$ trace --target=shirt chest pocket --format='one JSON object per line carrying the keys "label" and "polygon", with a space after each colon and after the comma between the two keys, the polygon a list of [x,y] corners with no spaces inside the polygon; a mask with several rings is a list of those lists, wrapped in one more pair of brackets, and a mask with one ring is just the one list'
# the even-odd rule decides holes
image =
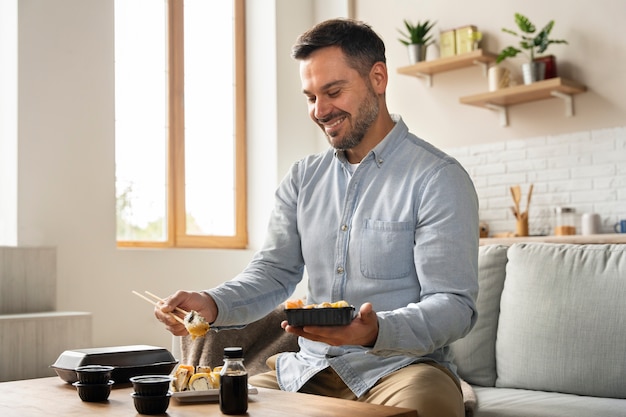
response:
{"label": "shirt chest pocket", "polygon": [[361,273],[366,277],[376,279],[394,279],[408,276],[414,269],[413,259],[414,231],[412,222],[400,222],[366,219],[362,238],[360,242],[360,257]]}

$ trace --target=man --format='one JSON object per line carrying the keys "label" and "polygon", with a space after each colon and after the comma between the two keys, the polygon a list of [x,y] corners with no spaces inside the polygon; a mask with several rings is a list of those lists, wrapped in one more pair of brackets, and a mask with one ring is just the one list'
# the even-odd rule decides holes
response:
{"label": "man", "polygon": [[299,335],[299,353],[284,353],[267,362],[276,370],[250,378],[255,385],[418,409],[419,416],[462,416],[464,412],[461,392],[447,345],[468,333],[476,320],[475,299],[477,292],[478,203],[470,177],[456,161],[410,133],[400,117],[389,115],[384,97],[388,80],[384,43],[367,24],[345,19],[324,21],[299,37],[292,54],[299,61],[302,90],[307,99],[310,118],[324,131],[332,147],[328,151],[302,159],[293,166],[277,190],[266,242],[244,271],[231,281],[205,292],[176,292],[154,313],[174,335],[187,334],[183,326],[167,315],[177,307],[197,311],[216,327],[240,326],[263,317],[292,294],[306,267],[309,278],[307,303],[344,300],[361,308],[350,325],[337,327],[309,326],[298,328],[283,322],[285,331]]}

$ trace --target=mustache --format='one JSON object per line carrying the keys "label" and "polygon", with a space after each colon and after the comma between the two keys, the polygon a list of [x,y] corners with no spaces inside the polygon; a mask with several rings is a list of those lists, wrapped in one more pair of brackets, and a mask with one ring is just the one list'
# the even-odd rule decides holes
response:
{"label": "mustache", "polygon": [[320,123],[326,123],[333,119],[345,116],[348,114],[345,112],[336,112],[338,113],[333,113],[322,118],[316,118],[317,122]]}

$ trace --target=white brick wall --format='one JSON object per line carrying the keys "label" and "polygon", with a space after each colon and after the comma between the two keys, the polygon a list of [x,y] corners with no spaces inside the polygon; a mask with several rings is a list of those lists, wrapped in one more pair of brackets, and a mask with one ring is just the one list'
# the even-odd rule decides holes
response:
{"label": "white brick wall", "polygon": [[614,128],[516,140],[448,149],[443,149],[459,160],[470,174],[476,187],[480,202],[480,219],[488,224],[491,234],[515,231],[515,219],[511,210],[513,203],[509,186],[520,185],[522,192],[522,210],[526,209],[526,199],[530,183],[535,184],[529,212],[529,234],[552,234],[554,208],[558,206],[572,207],[576,209],[578,220],[577,229],[580,234],[580,216],[584,213],[599,213],[602,220],[602,233],[612,233],[614,224],[620,219],[626,219],[626,127]]}

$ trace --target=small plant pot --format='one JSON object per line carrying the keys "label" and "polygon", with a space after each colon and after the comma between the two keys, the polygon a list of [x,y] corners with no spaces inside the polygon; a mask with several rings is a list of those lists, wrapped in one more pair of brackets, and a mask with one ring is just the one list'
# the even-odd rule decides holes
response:
{"label": "small plant pot", "polygon": [[545,62],[540,62],[535,61],[522,64],[523,81],[526,85],[534,83],[534,82],[544,80],[545,76]]}
{"label": "small plant pot", "polygon": [[427,45],[421,44],[408,44],[407,47],[409,59],[410,64],[414,64],[418,62],[426,61],[426,55]]}

